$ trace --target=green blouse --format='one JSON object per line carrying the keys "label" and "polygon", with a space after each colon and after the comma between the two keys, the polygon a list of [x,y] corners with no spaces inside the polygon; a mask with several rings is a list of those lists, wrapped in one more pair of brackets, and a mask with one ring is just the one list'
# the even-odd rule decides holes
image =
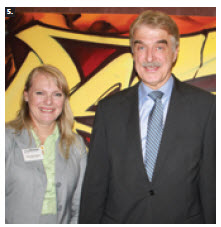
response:
{"label": "green blouse", "polygon": [[42,145],[38,137],[32,129],[32,134],[35,140],[37,147],[41,147],[43,150],[44,157],[43,162],[47,178],[47,187],[43,203],[42,212],[41,214],[56,214],[57,211],[56,206],[57,208],[56,200],[56,196],[55,175],[55,144],[59,136],[59,130],[57,124],[53,132],[50,136],[48,136],[44,144]]}

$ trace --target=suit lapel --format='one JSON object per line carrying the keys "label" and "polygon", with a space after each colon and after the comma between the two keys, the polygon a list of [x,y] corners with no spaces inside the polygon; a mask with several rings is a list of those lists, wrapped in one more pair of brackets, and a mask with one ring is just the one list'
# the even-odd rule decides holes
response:
{"label": "suit lapel", "polygon": [[20,160],[20,162],[25,162],[27,166],[28,166],[33,169],[37,169],[39,171],[44,174],[44,169],[42,160],[33,161],[27,162],[24,161],[24,159],[22,151],[24,149],[32,148],[36,148],[37,147],[33,137],[31,133],[29,137],[28,130],[24,129],[18,134],[15,134],[15,140],[19,148],[20,148],[19,153],[18,155],[17,153],[18,160]]}
{"label": "suit lapel", "polygon": [[138,88],[139,84],[134,87],[133,92],[130,93],[127,98],[128,102],[128,107],[127,105],[126,111],[128,111],[129,115],[128,114],[127,131],[126,129],[127,135],[127,146],[126,150],[130,152],[130,154],[133,154],[133,158],[134,165],[136,169],[137,175],[137,179],[139,179],[141,183],[145,182],[143,181],[148,182],[148,178],[146,172],[143,161],[142,149],[141,142],[140,130],[139,123],[139,118],[138,97]]}
{"label": "suit lapel", "polygon": [[[15,134],[15,139],[17,144],[20,149],[20,153],[16,155],[18,156],[18,159],[22,162],[24,162],[23,154],[22,153],[22,149],[35,148],[37,147],[33,137],[32,134],[29,137],[28,131],[24,129],[19,134]],[[66,162],[67,162],[60,152],[59,149],[59,142],[60,136],[56,142],[55,148],[56,162],[55,160],[56,171],[56,180],[60,182],[60,181],[66,170]],[[36,161],[26,162],[26,165],[30,166],[30,168],[33,168],[45,175],[44,165],[43,164],[42,160],[40,160]]]}
{"label": "suit lapel", "polygon": [[56,182],[62,182],[63,176],[65,176],[67,165],[67,161],[63,156],[60,151],[59,146],[60,136],[56,142],[55,149],[56,154],[55,169],[56,178]]}
{"label": "suit lapel", "polygon": [[171,95],[171,99],[169,105],[167,116],[163,132],[162,139],[159,151],[155,168],[152,181],[153,183],[158,182],[160,182],[160,176],[165,176],[163,172],[165,172],[163,170],[166,160],[170,157],[171,153],[173,150],[174,139],[176,136],[177,131],[177,127],[182,119],[183,114],[182,111],[183,110],[182,106],[185,105],[185,97],[183,96],[181,91],[179,87],[180,83],[175,77],[174,83],[174,87]]}
{"label": "suit lapel", "polygon": [[[159,177],[165,177],[163,169],[165,167],[165,163],[169,158],[173,150],[174,140],[176,136],[177,131],[177,127],[182,120],[183,112],[183,105],[185,105],[186,98],[183,94],[181,82],[174,78],[174,87],[172,92],[166,120],[162,137],[161,143],[153,176],[152,183],[157,183],[162,182]],[[134,160],[134,164],[137,170],[137,178],[142,182],[148,182],[150,185],[147,175],[143,162],[142,150],[139,123],[138,95],[138,83],[133,89],[130,93],[128,93],[126,106],[122,107],[128,112],[127,133],[127,145],[126,149],[131,153],[133,153]]]}

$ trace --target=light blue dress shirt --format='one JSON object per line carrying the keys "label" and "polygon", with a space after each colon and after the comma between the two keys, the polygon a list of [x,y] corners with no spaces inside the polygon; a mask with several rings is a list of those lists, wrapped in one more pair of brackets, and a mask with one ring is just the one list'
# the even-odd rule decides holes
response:
{"label": "light blue dress shirt", "polygon": [[[142,82],[141,82],[138,89],[139,109],[140,130],[142,148],[143,158],[145,158],[146,148],[145,150],[146,144],[147,129],[149,116],[154,104],[154,101],[147,95],[154,90],[152,90],[152,89],[147,86]],[[166,117],[169,104],[172,91],[174,82],[172,75],[167,82],[159,89],[158,90],[163,92],[164,94],[161,100],[162,100],[163,108],[163,124],[165,124]]]}

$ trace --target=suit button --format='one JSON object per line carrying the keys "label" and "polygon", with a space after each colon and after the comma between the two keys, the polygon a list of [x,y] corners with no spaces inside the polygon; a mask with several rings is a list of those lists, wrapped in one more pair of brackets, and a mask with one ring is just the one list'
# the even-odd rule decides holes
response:
{"label": "suit button", "polygon": [[149,193],[152,197],[155,193],[154,190],[150,190]]}
{"label": "suit button", "polygon": [[59,211],[63,210],[62,209],[62,205],[59,205],[57,209]]}
{"label": "suit button", "polygon": [[56,185],[57,188],[61,186],[61,183],[59,182],[57,182]]}

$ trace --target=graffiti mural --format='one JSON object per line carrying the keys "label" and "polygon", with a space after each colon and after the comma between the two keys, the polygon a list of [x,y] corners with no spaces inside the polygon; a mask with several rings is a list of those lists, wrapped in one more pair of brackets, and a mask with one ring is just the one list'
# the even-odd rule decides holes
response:
{"label": "graffiti mural", "polygon": [[[6,71],[5,80],[6,82],[5,87],[6,91],[5,100],[6,121],[10,121],[14,118],[19,107],[19,100],[16,98],[21,96],[25,81],[30,71],[35,67],[43,63],[54,65],[61,70],[66,77],[70,88],[70,103],[74,114],[75,122],[74,131],[82,136],[88,146],[90,139],[90,135],[97,104],[101,99],[107,96],[131,86],[139,81],[134,71],[132,58],[129,45],[129,26],[138,15],[128,14],[68,14],[46,13],[19,13],[13,18],[6,18],[6,56],[5,63]],[[181,80],[215,93],[216,89],[216,17],[186,16],[171,16],[177,23],[181,34],[180,47],[180,53],[176,64],[172,72]]]}

